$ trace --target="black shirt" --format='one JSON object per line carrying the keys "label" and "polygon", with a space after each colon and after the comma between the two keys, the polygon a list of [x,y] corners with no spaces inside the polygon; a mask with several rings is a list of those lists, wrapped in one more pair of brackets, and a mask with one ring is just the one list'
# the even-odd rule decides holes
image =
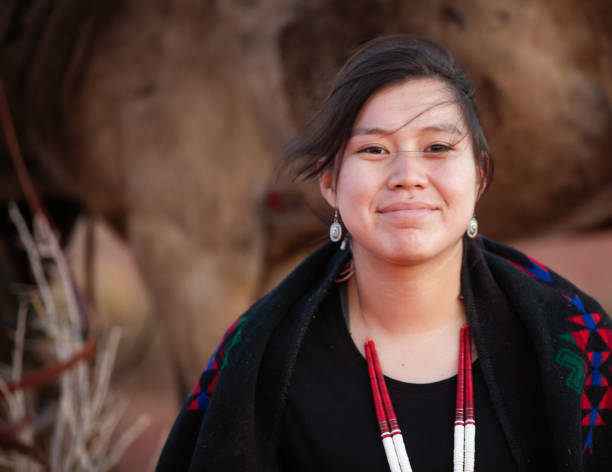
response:
{"label": "black shirt", "polygon": [[[299,352],[285,407],[280,438],[280,461],[284,470],[299,471],[325,470],[352,471],[389,471],[376,419],[366,362],[354,344],[343,319],[338,286],[331,291],[314,316]],[[457,376],[443,380],[427,384],[410,384],[385,377],[386,382],[398,419],[413,471],[452,471],[455,405]],[[475,470],[503,472],[516,470],[504,436],[491,405],[486,386],[477,359],[473,372],[476,424],[476,461]]]}

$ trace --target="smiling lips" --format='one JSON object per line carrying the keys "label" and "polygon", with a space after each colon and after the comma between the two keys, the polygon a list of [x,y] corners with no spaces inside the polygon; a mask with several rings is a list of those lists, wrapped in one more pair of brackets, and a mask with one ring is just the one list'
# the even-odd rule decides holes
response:
{"label": "smiling lips", "polygon": [[386,205],[380,208],[377,212],[391,216],[417,216],[429,214],[437,209],[435,206],[424,202],[416,201],[411,201],[407,202],[397,202]]}

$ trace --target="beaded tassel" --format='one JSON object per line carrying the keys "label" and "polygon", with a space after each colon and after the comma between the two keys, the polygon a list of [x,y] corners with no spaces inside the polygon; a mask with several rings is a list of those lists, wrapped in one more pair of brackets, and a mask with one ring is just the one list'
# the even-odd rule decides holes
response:
{"label": "beaded tassel", "polygon": [[381,435],[383,445],[391,472],[402,472],[400,466],[396,451],[391,437],[391,433],[384,406],[382,401],[375,364],[373,359],[370,339],[365,345],[366,357],[368,366],[368,370],[374,399],[375,409]]}
{"label": "beaded tassel", "polygon": [[[468,326],[463,326],[460,332],[456,410],[454,433],[453,467],[455,472],[474,472],[475,456],[475,426],[472,372],[471,337]],[[373,340],[369,339],[365,344],[366,357],[376,413],[384,449],[391,472],[412,472],[399,424],[387,389]]]}
{"label": "beaded tassel", "polygon": [[476,426],[474,412],[474,402],[473,389],[472,366],[471,343],[471,336],[469,327],[465,327],[465,339],[464,343],[465,359],[465,421],[464,466],[464,472],[473,472],[475,467],[475,442]]}
{"label": "beaded tassel", "polygon": [[402,472],[412,472],[411,467],[399,425],[386,385],[375,347],[374,342],[369,340],[371,356],[373,358],[378,384],[390,429],[392,439],[399,464]]}
{"label": "beaded tassel", "polygon": [[458,363],[458,374],[456,398],[456,413],[454,427],[454,433],[453,468],[454,472],[464,472],[464,457],[465,453],[464,449],[465,427],[465,411],[464,409],[465,395],[465,337],[466,327],[462,327],[460,333],[460,344]]}

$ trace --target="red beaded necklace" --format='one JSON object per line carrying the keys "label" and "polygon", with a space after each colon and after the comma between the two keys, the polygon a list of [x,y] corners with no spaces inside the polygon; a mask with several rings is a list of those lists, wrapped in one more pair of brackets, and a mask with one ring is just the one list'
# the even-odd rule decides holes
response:
{"label": "red beaded necklace", "polygon": [[[475,427],[472,369],[471,340],[470,330],[468,326],[462,326],[460,333],[460,345],[458,365],[458,380],[456,402],[456,413],[454,431],[454,452],[453,456],[454,472],[473,472],[475,459]],[[385,452],[391,472],[412,472],[402,435],[397,419],[386,385],[375,347],[374,342],[369,338],[365,344],[365,350],[377,419]]]}

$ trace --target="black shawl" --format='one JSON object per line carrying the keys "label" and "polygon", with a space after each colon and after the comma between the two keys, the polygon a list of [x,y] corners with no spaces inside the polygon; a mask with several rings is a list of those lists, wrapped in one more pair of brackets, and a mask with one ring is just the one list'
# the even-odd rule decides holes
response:
{"label": "black shawl", "polygon": [[[552,434],[551,468],[562,471],[586,472],[612,470],[612,341],[611,322],[599,304],[567,281],[533,259],[511,248],[483,237],[472,240],[465,239],[461,281],[467,315],[493,405],[519,470],[529,470],[528,446],[518,433],[535,421],[546,422]],[[350,255],[350,251],[340,249],[334,244],[326,244],[310,256],[275,289],[257,302],[229,328],[175,422],[158,463],[157,471],[189,471],[277,470],[277,442],[285,398],[298,351],[312,315]]]}

